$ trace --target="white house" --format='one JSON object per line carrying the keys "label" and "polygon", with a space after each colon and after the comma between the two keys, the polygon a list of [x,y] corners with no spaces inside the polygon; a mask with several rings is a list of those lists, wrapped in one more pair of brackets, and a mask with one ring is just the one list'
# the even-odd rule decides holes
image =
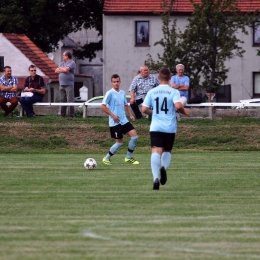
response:
{"label": "white house", "polygon": [[[18,85],[21,90],[24,85],[24,81],[29,74],[28,69],[31,64],[34,64],[37,68],[37,74],[43,76],[47,85],[47,93],[44,98],[44,102],[55,102],[59,101],[59,87],[58,74],[55,73],[55,69],[56,69],[61,60],[57,60],[57,64],[53,61],[54,57],[48,56],[37,47],[26,35],[22,34],[16,34],[0,33],[0,76],[3,75],[3,68],[8,65],[12,67],[12,74],[18,78]],[[75,76],[75,96],[79,96],[79,90],[83,85],[87,87],[91,90],[90,94],[92,95],[93,85],[93,75],[91,75],[76,73]],[[64,46],[60,50],[61,54],[64,49],[70,49],[72,46]],[[68,38],[65,43],[70,42]]]}
{"label": "white house", "polygon": [[[75,82],[75,96],[79,96],[79,89],[83,85],[79,83],[83,81],[78,78],[85,79],[82,77],[87,77],[92,76],[92,83],[84,86],[88,87],[88,94],[89,98],[94,96],[98,96],[103,95],[103,55],[102,51],[96,51],[96,57],[91,62],[87,58],[83,59],[78,59],[73,54],[73,59],[76,64],[76,75],[77,79]],[[82,29],[76,32],[71,33],[63,39],[58,42],[58,48],[47,54],[57,65],[62,61],[62,55],[65,50],[69,50],[72,54],[74,49],[77,49],[86,44],[92,42],[96,42],[100,40],[98,33],[94,28],[90,29],[86,29],[82,28]]]}
{"label": "white house", "polygon": [[[111,88],[110,81],[111,75],[115,73],[119,74],[121,78],[121,87],[127,92],[133,78],[140,67],[148,57],[146,56],[150,53],[156,61],[157,53],[162,53],[163,49],[160,45],[154,46],[155,42],[163,38],[162,27],[162,22],[160,16],[155,14],[155,11],[160,12],[162,0],[146,0],[142,1],[128,0],[105,0],[104,6],[103,25],[103,60],[104,64],[103,75],[103,91],[104,93]],[[256,55],[256,51],[260,46],[260,25],[257,30],[249,29],[249,35],[244,35],[238,32],[238,37],[244,41],[243,48],[246,52],[243,58],[237,58],[226,61],[226,66],[230,68],[225,85],[231,84],[231,101],[234,102],[252,97],[260,97],[260,57]],[[173,7],[173,18],[177,20],[177,26],[182,32],[187,24],[187,17],[192,15],[192,7],[189,0],[175,0]],[[241,12],[253,12],[257,9],[260,9],[260,0],[238,0],[238,4]]]}

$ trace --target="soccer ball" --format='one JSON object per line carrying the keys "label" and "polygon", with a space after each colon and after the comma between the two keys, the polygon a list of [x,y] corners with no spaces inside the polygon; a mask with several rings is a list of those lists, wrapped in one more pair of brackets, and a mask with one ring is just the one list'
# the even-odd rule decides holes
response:
{"label": "soccer ball", "polygon": [[89,170],[95,169],[97,167],[97,163],[95,159],[91,158],[87,158],[84,163],[84,167]]}

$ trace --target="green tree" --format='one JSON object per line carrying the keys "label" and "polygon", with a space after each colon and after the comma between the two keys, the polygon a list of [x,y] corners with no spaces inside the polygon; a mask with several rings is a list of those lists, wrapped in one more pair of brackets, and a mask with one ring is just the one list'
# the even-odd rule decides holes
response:
{"label": "green tree", "polygon": [[[194,2],[194,0],[189,0],[194,8],[192,17],[188,18],[188,25],[182,34],[178,43],[172,42],[172,46],[175,50],[176,56],[171,61],[167,61],[166,65],[171,63],[174,64],[180,62],[184,64],[186,73],[190,78],[193,89],[203,88],[214,89],[218,84],[222,84],[227,77],[227,73],[230,69],[225,67],[225,61],[236,56],[243,57],[244,51],[240,45],[244,42],[237,37],[237,32],[240,31],[245,34],[248,34],[247,28],[252,26],[254,20],[254,16],[246,13],[241,13],[237,4],[237,0],[202,0],[200,4]],[[176,30],[173,25],[169,33],[164,31],[164,38],[159,42],[164,48],[164,52],[163,57],[167,56],[171,57],[171,54],[166,47],[160,43],[166,39],[170,39],[169,35],[174,33]],[[165,13],[163,17],[167,15]],[[163,27],[165,26],[163,21]]]}
{"label": "green tree", "polygon": [[[104,0],[82,0],[77,2],[70,0],[7,0],[0,0],[0,32],[7,33],[25,34],[40,48],[45,52],[50,52],[53,48],[57,46],[59,40],[70,33],[75,32],[83,28],[95,28],[101,35],[102,31],[102,12]],[[95,46],[98,51],[102,45],[102,37],[99,43],[91,44],[91,51],[86,52],[85,55],[91,58],[95,57]]]}
{"label": "green tree", "polygon": [[252,15],[245,13],[241,13],[238,7],[237,0],[202,0],[201,4],[194,3],[194,0],[190,0],[194,8],[193,16],[188,19],[189,23],[182,37],[183,41],[182,48],[185,54],[184,59],[193,70],[195,65],[201,69],[200,74],[203,79],[202,84],[203,88],[214,89],[217,85],[222,84],[227,77],[227,73],[230,69],[225,66],[225,61],[233,58],[237,56],[242,58],[245,51],[240,45],[244,42],[236,36],[238,31],[244,34],[248,34],[247,29],[252,26],[254,18]]}
{"label": "green tree", "polygon": [[168,1],[164,0],[160,7],[165,11],[161,14],[162,26],[162,31],[164,36],[165,37],[154,43],[154,46],[158,45],[162,46],[164,50],[161,56],[158,52],[157,56],[158,60],[156,62],[153,58],[152,55],[148,54],[148,60],[145,61],[145,65],[147,65],[151,70],[158,71],[161,67],[165,66],[169,68],[172,72],[175,71],[175,65],[180,55],[180,50],[181,50],[179,45],[181,40],[181,31],[177,32],[176,25],[176,19],[171,20],[172,6],[175,0]]}

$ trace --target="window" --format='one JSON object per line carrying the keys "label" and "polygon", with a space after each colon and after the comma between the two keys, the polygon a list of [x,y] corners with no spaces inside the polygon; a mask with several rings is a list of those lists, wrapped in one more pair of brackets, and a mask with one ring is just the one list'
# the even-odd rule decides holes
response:
{"label": "window", "polygon": [[260,97],[260,72],[253,72],[253,97]]}
{"label": "window", "polygon": [[136,21],[135,28],[135,46],[149,46],[149,21]]}
{"label": "window", "polygon": [[4,57],[2,56],[0,56],[0,72],[3,72],[4,66]]}
{"label": "window", "polygon": [[260,21],[256,22],[255,21],[253,28],[253,46],[260,46]]}

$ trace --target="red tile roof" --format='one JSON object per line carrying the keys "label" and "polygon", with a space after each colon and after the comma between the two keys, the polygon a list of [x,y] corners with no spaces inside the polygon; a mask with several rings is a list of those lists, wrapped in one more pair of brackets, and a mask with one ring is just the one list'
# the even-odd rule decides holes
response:
{"label": "red tile roof", "polygon": [[38,48],[26,35],[22,34],[11,34],[3,33],[3,36],[7,39],[17,48],[35,65],[53,82],[58,82],[58,75],[54,72],[57,67],[57,66],[53,61],[49,59],[47,55]]}
{"label": "red tile roof", "polygon": [[[105,14],[112,14],[129,13],[127,14],[134,13],[145,13],[149,14],[162,11],[161,5],[163,0],[145,0],[141,1],[131,0],[105,0],[104,4],[104,8],[103,10]],[[241,12],[253,12],[258,9],[260,11],[260,0],[238,0],[238,6]],[[189,0],[175,0],[173,7],[173,12],[184,13],[191,13],[193,10],[192,6]],[[200,3],[202,0],[195,0],[195,2]]]}

